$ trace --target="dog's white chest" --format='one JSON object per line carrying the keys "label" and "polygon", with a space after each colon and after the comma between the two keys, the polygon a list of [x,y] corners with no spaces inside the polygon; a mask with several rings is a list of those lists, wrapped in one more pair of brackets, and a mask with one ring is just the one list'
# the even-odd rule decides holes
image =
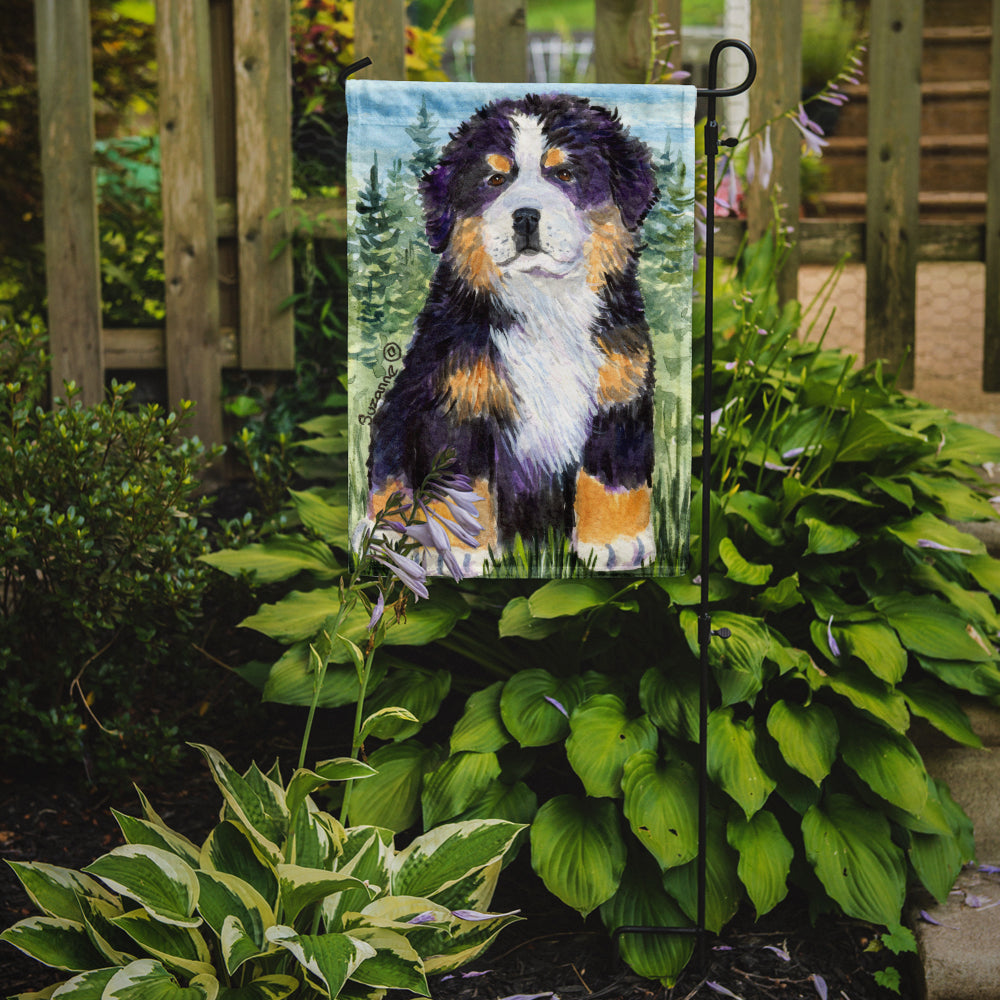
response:
{"label": "dog's white chest", "polygon": [[510,289],[524,319],[507,330],[494,330],[493,339],[515,396],[518,418],[510,432],[512,449],[523,463],[540,473],[555,474],[579,464],[597,406],[597,389],[601,355],[590,334],[598,309],[598,297],[575,281],[548,281],[546,289],[526,280],[523,287]]}

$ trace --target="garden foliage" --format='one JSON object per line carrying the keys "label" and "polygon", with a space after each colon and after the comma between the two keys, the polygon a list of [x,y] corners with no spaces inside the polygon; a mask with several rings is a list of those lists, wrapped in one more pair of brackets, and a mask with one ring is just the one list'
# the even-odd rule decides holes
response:
{"label": "garden foliage", "polygon": [[[692,561],[698,567],[703,544],[710,546],[712,624],[733,634],[710,644],[708,885],[707,926],[717,932],[745,901],[765,914],[795,886],[807,891],[815,912],[831,909],[896,930],[908,883],[920,883],[942,900],[973,851],[970,823],[943,785],[929,777],[909,733],[918,716],[962,745],[979,745],[958,698],[999,695],[1000,563],[952,522],[994,518],[974,466],[1000,459],[1000,441],[898,392],[878,363],[855,369],[853,359],[798,337],[805,324],[797,302],[779,308],[773,278],[781,252],[769,238],[744,250],[739,266],[717,287],[712,426],[711,535],[700,538],[701,486],[692,503]],[[597,909],[608,928],[634,924],[689,925],[696,917],[699,580],[689,576],[655,581],[582,577],[534,586],[482,581],[457,587],[442,583],[385,637],[398,657],[385,657],[369,688],[369,704],[405,707],[419,722],[396,721],[367,759],[380,773],[358,787],[351,801],[351,820],[400,830],[486,816],[531,823],[531,862],[551,892],[584,915]],[[293,498],[304,529],[227,556],[228,572],[256,572],[262,581],[290,580],[294,589],[243,623],[288,644],[276,665],[249,669],[270,700],[307,705],[312,690],[307,647],[336,598],[335,580],[344,562],[343,511],[328,494],[302,493]],[[622,951],[637,972],[671,982],[691,955],[689,938],[625,936]],[[320,703],[349,705],[358,687],[348,649],[335,645]],[[470,694],[443,747],[417,738],[454,687]],[[706,373],[695,348],[695,393]],[[405,647],[434,642],[425,653]]]}
{"label": "garden foliage", "polygon": [[152,712],[131,716],[138,693],[155,691],[149,682],[153,671],[161,681],[190,666],[189,640],[197,626],[208,574],[197,558],[207,550],[206,531],[197,521],[204,502],[195,499],[199,475],[209,457],[203,445],[185,433],[186,409],[168,415],[155,406],[132,408],[129,386],[113,385],[105,403],[83,407],[75,387],[67,385],[66,399],[48,410],[41,406],[48,378],[41,324],[0,322],[0,571],[0,672],[3,678],[0,706],[0,741],[5,759],[61,764],[83,759],[105,773],[159,753],[176,754],[176,731]]}
{"label": "garden foliage", "polygon": [[517,913],[487,913],[504,857],[522,828],[504,821],[446,824],[397,850],[390,830],[371,826],[345,827],[317,807],[311,795],[330,782],[369,780],[374,770],[353,758],[339,758],[296,771],[285,785],[276,766],[265,774],[255,765],[241,775],[216,750],[201,746],[225,804],[219,822],[200,846],[166,826],[141,793],[142,819],[115,813],[126,842],[79,872],[47,864],[14,862],[12,868],[42,915],[26,918],[3,932],[1,938],[52,968],[75,974],[59,987],[58,996],[71,1000],[122,1000],[154,997],[170,1000],[276,1000],[287,997],[382,998],[390,988],[429,997],[426,974],[449,971],[477,957]]}

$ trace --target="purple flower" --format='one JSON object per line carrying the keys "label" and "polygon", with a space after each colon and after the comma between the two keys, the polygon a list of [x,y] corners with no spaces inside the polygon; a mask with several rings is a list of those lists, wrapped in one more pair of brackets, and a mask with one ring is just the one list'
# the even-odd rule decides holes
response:
{"label": "purple flower", "polygon": [[789,113],[791,120],[801,133],[808,151],[818,156],[822,156],[822,149],[829,143],[821,137],[824,135],[822,128],[808,116],[802,104],[800,102],[797,114]]}
{"label": "purple flower", "polygon": [[827,633],[828,645],[833,656],[839,658],[841,655],[841,650],[832,633],[832,625],[833,617],[832,613],[828,621]]}
{"label": "purple flower", "polygon": [[717,982],[708,981],[704,984],[711,990],[724,996],[736,999],[734,1000],[742,1000],[742,998]]}
{"label": "purple flower", "polygon": [[488,913],[465,909],[451,910],[452,915],[462,920],[473,922],[485,921],[500,917],[513,916],[519,913],[521,910],[516,910],[505,913]]}
{"label": "purple flower", "polygon": [[422,566],[413,560],[394,551],[381,541],[372,544],[369,550],[375,560],[390,569],[399,580],[418,597],[428,598],[429,594],[425,584],[426,578],[426,572]]}
{"label": "purple flower", "polygon": [[418,503],[426,518],[426,522],[412,523],[404,528],[407,536],[415,541],[425,549],[435,551],[441,556],[452,577],[458,581],[463,580],[463,574],[459,565],[452,552],[450,542],[447,533],[444,529],[421,502]]}
{"label": "purple flower", "polygon": [[436,914],[432,911],[425,911],[410,919],[407,923],[416,925],[433,922],[436,920]]}
{"label": "purple flower", "polygon": [[921,538],[917,540],[917,546],[921,548],[926,548],[963,554],[972,554],[971,550],[948,546],[929,539]]}
{"label": "purple flower", "polygon": [[367,627],[368,632],[373,631],[376,627],[381,619],[384,612],[385,603],[383,594],[380,589],[378,594],[378,598]]}
{"label": "purple flower", "polygon": [[817,993],[822,1000],[827,1000],[828,994],[828,988],[824,978],[817,974],[813,974],[811,977],[812,981]]}
{"label": "purple flower", "polygon": [[569,714],[566,709],[558,700],[551,696],[545,695],[543,699],[552,705],[562,714],[568,718]]}
{"label": "purple flower", "polygon": [[763,135],[758,137],[757,143],[752,144],[747,169],[747,181],[752,184],[756,181],[763,190],[769,188],[774,164],[774,157],[771,142],[771,128],[769,124],[765,129]]}
{"label": "purple flower", "polygon": [[427,490],[427,499],[443,502],[449,516],[445,518],[431,510],[432,515],[459,540],[474,547],[477,543],[477,537],[481,529],[478,513],[475,505],[483,499],[474,490],[459,488],[467,482],[467,477],[461,477],[464,481],[451,488],[445,486],[443,482],[431,483]]}
{"label": "purple flower", "polygon": [[785,962],[790,962],[790,954],[786,949],[772,945],[765,945],[763,950],[768,950],[772,952]]}

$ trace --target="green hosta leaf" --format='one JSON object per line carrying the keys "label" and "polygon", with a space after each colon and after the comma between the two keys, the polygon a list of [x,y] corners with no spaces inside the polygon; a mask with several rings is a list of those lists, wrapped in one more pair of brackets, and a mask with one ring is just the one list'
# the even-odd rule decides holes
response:
{"label": "green hosta leaf", "polygon": [[909,714],[901,694],[873,676],[866,670],[844,667],[831,674],[824,674],[813,666],[807,672],[807,680],[814,689],[825,687],[848,700],[856,707],[868,712],[899,732],[905,732],[909,724]]}
{"label": "green hosta leaf", "polygon": [[382,739],[392,738],[398,741],[409,738],[417,733],[422,725],[435,717],[444,698],[450,689],[452,675],[447,671],[412,667],[393,671],[385,681],[376,688],[365,704],[372,712],[387,708],[401,708],[410,712],[418,721],[386,720],[381,723],[379,735]]}
{"label": "green hosta leaf", "polygon": [[[706,853],[706,891],[705,926],[714,933],[719,933],[724,925],[733,917],[745,893],[737,873],[737,855],[727,844],[725,823],[721,814],[712,811],[708,818]],[[698,900],[698,860],[664,871],[662,878],[665,889],[679,904],[686,915],[692,920],[697,920]]]}
{"label": "green hosta leaf", "polygon": [[[9,1000],[42,1000],[42,998],[54,997],[58,1000],[101,1000],[106,986],[118,971],[118,966],[88,971],[73,977],[57,987],[49,987],[45,992],[16,995]],[[55,988],[59,992],[52,992]]]}
{"label": "green hosta leaf", "polygon": [[522,826],[501,820],[478,820],[442,825],[415,838],[407,848],[397,854],[392,875],[392,893],[434,898],[451,886],[470,875],[501,860],[511,846]]}
{"label": "green hosta leaf", "polygon": [[80,971],[105,966],[105,960],[92,944],[85,927],[82,923],[63,918],[35,916],[20,921],[0,933],[0,940],[7,942],[47,966],[68,971]]}
{"label": "green hosta leaf", "polygon": [[569,731],[569,716],[584,697],[583,683],[579,677],[560,679],[541,669],[529,669],[517,673],[505,683],[500,700],[501,715],[504,726],[522,746],[544,746],[563,739]]}
{"label": "green hosta leaf", "polygon": [[353,980],[369,986],[387,989],[403,989],[422,996],[430,996],[421,957],[403,935],[385,928],[360,926],[351,930],[351,936],[372,946],[377,954],[367,959],[350,975]]}
{"label": "green hosta leaf", "polygon": [[626,849],[620,831],[616,805],[611,801],[562,795],[550,799],[541,806],[531,828],[531,864],[551,893],[585,916],[617,892],[626,863]]}
{"label": "green hosta leaf", "polygon": [[623,766],[628,758],[638,750],[654,750],[658,741],[657,728],[647,715],[631,720],[626,715],[624,702],[615,695],[593,695],[575,709],[570,720],[571,735],[566,742],[566,754],[570,765],[581,780],[588,796],[620,798]]}
{"label": "green hosta leaf", "polygon": [[923,589],[937,593],[957,611],[986,630],[988,634],[996,635],[1000,630],[1000,617],[995,609],[994,602],[990,594],[972,589],[948,579],[927,561],[914,567],[910,574],[915,590]]}
{"label": "green hosta leaf", "polygon": [[981,555],[971,558],[964,559],[964,566],[972,575],[978,584],[994,596],[1000,597],[1000,560],[988,555]]}
{"label": "green hosta leaf", "polygon": [[884,614],[890,624],[897,632],[904,646],[918,654],[944,660],[964,660],[982,662],[996,658],[995,651],[971,623],[949,606],[931,596],[886,595],[875,598],[874,602],[877,609]]}
{"label": "green hosta leaf", "polygon": [[59,917],[78,922],[83,918],[79,897],[88,896],[114,903],[116,899],[95,879],[74,870],[38,862],[7,861],[36,907],[48,916]]}
{"label": "green hosta leaf", "polygon": [[384,740],[391,739],[398,734],[403,738],[418,731],[422,724],[420,719],[406,708],[395,706],[378,709],[366,717],[359,733],[359,739],[364,740],[371,736]]}
{"label": "green hosta leaf", "polygon": [[277,902],[277,876],[272,865],[252,840],[245,827],[231,821],[224,821],[214,828],[201,848],[200,868],[206,871],[225,873],[236,877],[252,886],[273,907]]}
{"label": "green hosta leaf", "polygon": [[515,637],[535,640],[544,638],[562,630],[565,624],[556,619],[535,618],[532,614],[527,597],[516,597],[509,601],[502,612],[499,623],[499,634],[500,638]]}
{"label": "green hosta leaf", "polygon": [[218,752],[208,746],[192,744],[206,756],[215,781],[228,806],[249,832],[268,859],[275,863],[281,855],[278,846],[287,832],[288,815],[284,791],[279,785],[265,778],[255,783],[238,774]]}
{"label": "green hosta leaf", "polygon": [[963,745],[976,748],[981,747],[983,742],[973,729],[969,718],[955,697],[949,690],[930,680],[906,682],[900,688],[911,712],[925,719],[950,738]]}
{"label": "green hosta leaf", "polygon": [[964,862],[963,854],[956,837],[951,834],[928,834],[915,832],[910,834],[909,859],[921,882],[939,903],[945,903]]}
{"label": "green hosta leaf", "polygon": [[779,507],[770,497],[744,490],[740,490],[725,500],[726,515],[734,515],[744,521],[767,544],[774,547],[780,546],[784,540]]}
{"label": "green hosta leaf", "polygon": [[939,506],[944,517],[954,521],[994,520],[996,513],[987,499],[954,478],[943,476],[927,476],[917,473],[910,473],[905,477],[916,487],[919,492]]}
{"label": "green hosta leaf", "polygon": [[320,788],[334,781],[354,780],[370,778],[377,774],[376,769],[361,761],[348,757],[328,760],[318,763],[314,770],[299,769],[293,774],[286,791],[286,806],[290,814],[296,813],[307,797]]}
{"label": "green hosta leaf", "polygon": [[[763,684],[763,664],[771,645],[770,634],[761,621],[745,615],[727,612],[717,612],[712,615],[712,630],[727,628],[732,632],[729,638],[713,637],[709,645],[708,658],[723,695],[723,704],[728,705],[752,700]],[[693,656],[700,656],[697,614],[686,610],[680,614],[680,621]]]}
{"label": "green hosta leaf", "polygon": [[426,776],[421,800],[423,811],[424,827],[429,828],[455,817],[469,807],[500,774],[501,770],[495,753],[462,752],[451,756],[436,770]]}
{"label": "green hosta leaf", "polygon": [[345,549],[348,541],[348,509],[346,505],[335,505],[328,503],[318,492],[289,490],[293,505],[303,524],[326,542],[336,544]]}
{"label": "green hosta leaf", "polygon": [[803,603],[805,600],[799,589],[799,576],[797,572],[789,576],[785,577],[776,584],[763,591],[754,598],[757,607],[763,612],[779,613]]}
{"label": "green hosta leaf", "polygon": [[[289,705],[310,706],[316,696],[315,689],[316,676],[311,659],[309,642],[302,642],[291,645],[271,667],[263,684],[262,700]],[[341,666],[331,663],[324,674],[316,707],[335,708],[356,702],[360,691],[356,670],[351,666]],[[375,658],[369,681],[369,688],[374,689],[384,679],[389,659],[383,655]],[[344,655],[345,643],[336,643],[333,656]]]}
{"label": "green hosta leaf", "polygon": [[833,626],[833,633],[842,651],[863,661],[875,676],[891,685],[898,684],[906,671],[907,655],[893,630],[877,622],[862,622]]}
{"label": "green hosta leaf", "polygon": [[[329,896],[350,889],[368,890],[362,881],[352,876],[340,872],[324,871],[295,865],[279,864],[277,868],[281,895],[282,911],[285,919],[294,921],[304,908]],[[374,896],[374,891],[370,891],[370,896]]]}
{"label": "green hosta leaf", "polygon": [[[612,897],[600,906],[600,914],[605,927],[612,933],[619,927],[649,926],[658,927],[688,927],[690,922],[678,905],[663,889],[655,867],[640,857],[630,858],[618,889]],[[638,975],[657,980],[671,987],[690,959],[694,948],[694,935],[625,933],[619,939],[620,955]]]}
{"label": "green hosta leaf", "polygon": [[1000,669],[991,662],[974,663],[969,661],[956,661],[940,660],[930,657],[918,656],[917,660],[923,669],[949,686],[963,690],[975,695],[988,696],[1000,695]]}
{"label": "green hosta leaf", "polygon": [[855,416],[843,438],[836,457],[837,462],[869,461],[878,458],[891,448],[926,444],[926,438],[920,434],[888,421],[870,410],[863,410]]}
{"label": "green hosta leaf", "polygon": [[472,751],[483,753],[494,752],[509,743],[512,738],[502,723],[500,707],[500,697],[503,687],[503,681],[498,681],[468,697],[463,715],[454,726],[450,743],[451,752]]}
{"label": "green hosta leaf", "polygon": [[749,820],[739,816],[730,821],[727,828],[727,841],[739,854],[737,872],[755,908],[758,919],[779,903],[788,894],[787,880],[795,850],[783,833],[775,815],[762,809]]}
{"label": "green hosta leaf", "polygon": [[778,744],[783,758],[791,767],[810,778],[817,787],[829,773],[836,757],[839,733],[834,713],[827,707],[815,701],[806,706],[778,699],[773,705],[767,718],[767,729]]}
{"label": "green hosta leaf", "polygon": [[699,729],[699,678],[691,663],[680,661],[673,664],[669,673],[658,667],[651,667],[643,675],[640,682],[639,699],[640,705],[657,726],[676,739],[697,741]]}
{"label": "green hosta leaf", "polygon": [[907,812],[919,815],[927,800],[927,775],[920,756],[909,739],[901,734],[876,726],[856,718],[851,720],[849,737],[841,742],[840,752],[845,762],[878,795]]}
{"label": "green hosta leaf", "polygon": [[[227,970],[232,975],[243,961],[260,953],[266,949],[264,931],[276,922],[271,906],[251,885],[233,876],[222,873],[198,871],[198,878],[200,886],[199,911],[216,935],[225,943],[224,927],[228,920],[238,921],[240,933],[236,935],[238,940],[250,939],[251,951],[249,955],[237,955],[232,947],[224,948]],[[228,936],[232,939],[234,931],[230,930]]]}
{"label": "green hosta leaf", "polygon": [[191,866],[171,852],[146,845],[124,845],[99,858],[84,870],[100,878],[111,890],[136,901],[154,918],[164,923],[184,927],[196,927],[202,921],[195,913],[199,892],[198,880]]}
{"label": "green hosta leaf", "polygon": [[538,806],[536,794],[523,782],[519,781],[510,785],[500,779],[492,782],[484,789],[476,800],[456,818],[460,820],[495,818],[502,819],[515,823],[527,825],[531,823],[537,811]]}
{"label": "green hosta leaf", "polygon": [[223,988],[219,994],[218,1000],[284,1000],[292,995],[300,984],[299,980],[287,975],[274,974],[260,977],[243,986],[237,987]]}
{"label": "green hosta leaf", "polygon": [[806,517],[803,521],[808,528],[808,542],[805,555],[828,555],[842,552],[852,547],[858,540],[860,536],[852,529],[845,525],[834,525],[815,518]]}
{"label": "green hosta leaf", "polygon": [[761,808],[776,784],[758,763],[756,753],[756,734],[754,720],[737,721],[733,717],[733,708],[713,709],[708,718],[708,773],[712,780],[738,803],[748,818]]}
{"label": "green hosta leaf", "polygon": [[292,927],[279,925],[268,929],[267,936],[270,942],[289,951],[314,980],[321,984],[331,996],[337,996],[347,980],[365,960],[375,957],[377,951],[370,945],[347,934],[337,933],[318,935],[297,935]]}
{"label": "green hosta leaf", "polygon": [[748,561],[741,555],[736,546],[727,536],[719,541],[719,554],[727,568],[729,578],[739,583],[751,586],[761,586],[765,585],[773,572],[773,564],[755,564]]}
{"label": "green hosta leaf", "polygon": [[943,436],[943,442],[936,456],[939,462],[958,461],[977,466],[985,462],[1000,462],[1000,446],[996,435],[980,428],[950,420]]}
{"label": "green hosta leaf", "polygon": [[[701,597],[701,585],[688,576],[676,577],[656,578],[652,581],[669,595],[673,603],[682,607],[700,604]],[[709,598],[711,602],[723,601],[738,591],[738,585],[726,576],[717,573],[709,575]]]}
{"label": "green hosta leaf", "polygon": [[264,543],[252,543],[238,549],[217,551],[201,556],[201,560],[232,576],[249,575],[256,584],[267,584],[289,579],[299,573],[306,572],[321,580],[329,580],[344,572],[327,544],[295,536],[272,535]]}
{"label": "green hosta leaf", "polygon": [[934,546],[943,546],[944,548],[975,555],[985,554],[985,544],[973,536],[943,521],[929,513],[923,513],[905,522],[887,526],[886,530],[911,548],[920,549],[928,546],[920,544],[930,542]]}
{"label": "green hosta leaf", "polygon": [[210,953],[203,937],[199,932],[191,928],[162,923],[152,917],[144,910],[138,909],[113,918],[112,923],[124,932],[145,950],[170,968],[180,970],[189,975],[209,975],[213,973]]}
{"label": "green hosta leaf", "polygon": [[914,502],[913,490],[904,483],[890,478],[868,475],[866,479],[891,498],[908,509],[912,509]]}
{"label": "green hosta leaf", "polygon": [[843,794],[832,794],[822,803],[810,808],[803,819],[802,829],[807,857],[827,892],[841,907],[848,916],[888,926],[899,923],[905,892],[905,867],[901,850],[892,842],[889,823],[882,814]]}
{"label": "green hosta leaf", "polygon": [[528,597],[529,610],[534,618],[545,619],[574,615],[604,605],[616,594],[620,587],[616,581],[596,578],[585,579],[551,579]]}
{"label": "green hosta leaf", "polygon": [[656,860],[662,870],[687,863],[698,854],[698,827],[697,812],[698,790],[696,779],[689,765],[677,760],[660,760],[653,750],[645,750],[634,754],[625,763],[622,784],[624,795],[624,813],[635,836]]}
{"label": "green hosta leaf", "polygon": [[386,828],[395,832],[401,832],[414,824],[420,816],[420,797],[425,773],[435,767],[438,761],[437,753],[415,741],[406,741],[381,747],[369,756],[369,763],[378,771],[376,775],[353,788],[350,803],[350,818],[352,825],[368,825]]}
{"label": "green hosta leaf", "polygon": [[155,847],[171,852],[192,866],[198,865],[199,848],[187,838],[164,826],[150,821],[129,816],[112,809],[113,814],[127,842],[131,844],[143,844]]}
{"label": "green hosta leaf", "polygon": [[185,987],[180,986],[175,978],[157,960],[143,959],[134,962],[119,971],[109,980],[102,995],[102,1000],[216,1000],[219,994],[219,982],[210,974],[198,975]]}

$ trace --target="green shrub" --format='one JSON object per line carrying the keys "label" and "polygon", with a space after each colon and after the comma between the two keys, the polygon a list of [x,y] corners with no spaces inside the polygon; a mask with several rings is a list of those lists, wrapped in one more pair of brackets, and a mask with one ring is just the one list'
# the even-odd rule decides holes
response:
{"label": "green shrub", "polygon": [[0,616],[0,670],[3,674],[0,737],[5,758],[61,763],[83,757],[89,766],[109,773],[141,758],[176,752],[176,735],[167,717],[157,714],[157,683],[165,686],[190,663],[187,638],[197,622],[207,574],[197,559],[207,548],[205,531],[197,522],[204,503],[193,499],[207,456],[205,447],[184,433],[187,404],[179,415],[163,413],[157,406],[129,408],[130,386],[113,385],[104,403],[84,407],[70,384],[65,399],[44,410],[45,370],[40,324],[0,324]]}
{"label": "green shrub", "polygon": [[166,826],[142,795],[144,819],[114,813],[127,841],[80,872],[47,864],[15,862],[10,865],[41,913],[5,929],[0,938],[52,968],[73,974],[57,992],[68,997],[145,997],[240,1000],[323,997],[378,1000],[391,988],[429,997],[426,974],[447,972],[475,959],[517,913],[487,913],[502,863],[522,827],[502,821],[450,824],[397,850],[390,831],[361,825],[347,829],[313,802],[311,794],[329,783],[371,778],[373,769],[352,758],[339,758],[296,770],[285,786],[276,766],[265,774],[255,765],[241,775],[217,752],[202,746],[225,805],[220,820],[201,846]]}
{"label": "green shrub", "polygon": [[[716,289],[710,539],[701,539],[700,448],[692,509],[692,565],[699,568],[702,544],[710,544],[712,624],[733,634],[710,642],[708,927],[718,931],[746,901],[763,915],[795,886],[808,894],[815,912],[834,909],[908,935],[898,924],[908,883],[919,883],[943,899],[973,848],[970,822],[942,785],[928,776],[908,733],[913,717],[923,718],[961,745],[979,745],[957,696],[999,696],[1000,562],[951,522],[994,518],[975,466],[1000,459],[1000,440],[899,392],[877,363],[857,369],[850,357],[797,337],[806,325],[797,302],[779,308],[773,280],[783,252],[768,238],[750,247]],[[530,822],[532,862],[551,892],[584,914],[597,909],[609,928],[642,923],[686,924],[695,920],[699,580],[689,576],[662,580],[580,579],[534,584],[485,580],[436,586],[434,601],[418,604],[395,634],[395,656],[369,687],[369,704],[403,707],[419,720],[382,735],[389,742],[367,748],[378,775],[358,787],[350,803],[353,819],[397,829],[482,817]],[[290,592],[245,622],[290,647],[274,667],[251,672],[271,700],[304,704],[312,694],[307,647],[336,591],[285,532],[244,553],[264,580],[290,580]],[[691,955],[690,938],[625,936],[622,953],[638,972],[671,982]],[[320,494],[295,494],[295,507],[314,544],[344,548],[342,511],[332,505],[322,518]],[[471,693],[442,750],[417,736],[436,715],[450,690]],[[349,704],[357,688],[348,658],[326,675],[322,704]],[[696,336],[693,398],[701,399],[703,354]]]}

